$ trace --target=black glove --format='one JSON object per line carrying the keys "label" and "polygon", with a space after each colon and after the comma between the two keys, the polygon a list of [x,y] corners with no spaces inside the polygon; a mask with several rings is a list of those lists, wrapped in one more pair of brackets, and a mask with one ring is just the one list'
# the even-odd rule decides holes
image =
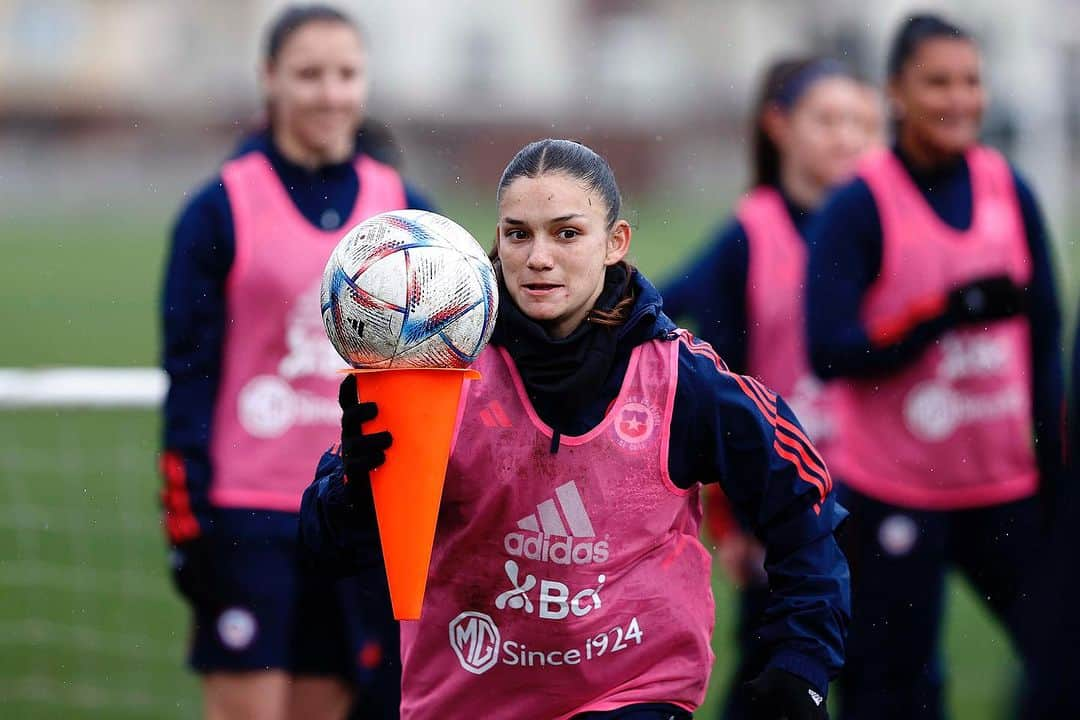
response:
{"label": "black glove", "polygon": [[210,542],[203,536],[170,546],[170,559],[172,583],[182,595],[187,598],[195,605],[201,607],[209,607],[217,596],[214,555]]}
{"label": "black glove", "polygon": [[1015,285],[1007,274],[979,279],[954,289],[949,293],[947,313],[958,323],[968,323],[1003,319],[1022,313],[1026,306],[1026,295],[1024,289]]}
{"label": "black glove", "polygon": [[373,420],[378,413],[375,402],[359,402],[355,375],[348,375],[341,384],[339,391],[339,404],[342,410],[341,454],[344,468],[344,479],[347,502],[354,507],[355,512],[374,515],[374,505],[370,482],[370,471],[385,463],[385,451],[392,445],[392,437],[388,430],[372,434],[363,434],[362,424]]}
{"label": "black glove", "polygon": [[755,720],[829,720],[825,700],[812,685],[800,677],[779,668],[768,668],[746,686],[750,701],[751,717]]}

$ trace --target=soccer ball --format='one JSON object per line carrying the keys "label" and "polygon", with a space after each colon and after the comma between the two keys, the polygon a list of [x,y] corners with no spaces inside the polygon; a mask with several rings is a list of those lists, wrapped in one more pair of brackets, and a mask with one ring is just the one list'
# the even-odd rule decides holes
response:
{"label": "soccer ball", "polygon": [[325,268],[321,288],[321,310],[326,333],[340,356],[354,368],[464,368],[474,361],[488,342],[494,327],[498,301],[497,282],[491,262],[476,240],[463,227],[440,215],[426,211],[402,210],[379,214],[352,228],[336,246]]}

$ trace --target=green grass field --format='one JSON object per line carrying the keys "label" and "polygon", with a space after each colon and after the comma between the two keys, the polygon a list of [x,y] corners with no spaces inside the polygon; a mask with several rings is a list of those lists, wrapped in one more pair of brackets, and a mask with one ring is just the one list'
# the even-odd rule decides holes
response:
{"label": "green grass field", "polygon": [[[181,668],[187,632],[186,612],[168,585],[162,536],[157,524],[155,459],[158,418],[150,411],[34,411],[0,411],[0,716],[15,718],[191,718],[200,714],[196,682]],[[9,217],[0,222],[0,249],[8,260],[0,268],[0,316],[7,335],[0,345],[0,366],[77,365],[143,366],[155,363],[157,298],[168,214],[143,210],[130,214],[115,212],[78,218]],[[950,583],[945,659],[950,679],[949,703],[959,720],[1002,717],[1019,668],[1003,637],[962,582]],[[646,273],[661,276],[696,245],[722,208],[670,206],[656,200],[638,206],[633,254]],[[731,662],[731,592],[718,580],[717,664],[712,691],[698,717],[711,718]],[[491,237],[491,219],[474,205],[458,203],[443,207],[481,238]]]}

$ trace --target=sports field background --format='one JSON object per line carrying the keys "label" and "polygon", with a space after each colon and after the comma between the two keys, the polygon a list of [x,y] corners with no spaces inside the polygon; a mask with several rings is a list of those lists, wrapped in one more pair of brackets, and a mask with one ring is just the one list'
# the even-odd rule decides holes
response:
{"label": "sports field background", "polygon": [[[187,613],[169,586],[162,535],[157,525],[155,458],[159,420],[153,411],[0,411],[0,716],[7,718],[191,718],[200,715],[196,683],[182,668],[187,628]],[[0,221],[0,320],[4,329],[0,366],[84,365],[143,366],[156,363],[157,294],[172,207],[112,207],[106,212],[54,218],[42,212],[11,213]],[[949,702],[958,720],[1004,718],[1018,665],[1002,635],[990,622],[966,585],[954,579],[950,586],[944,665],[950,680]],[[636,226],[632,254],[648,275],[661,278],[694,248],[728,205],[673,204],[667,197],[628,201]],[[718,661],[709,700],[698,716],[709,719],[731,662],[731,591],[718,579],[716,650]],[[492,234],[491,212],[471,199],[438,198],[443,209],[485,242]]]}

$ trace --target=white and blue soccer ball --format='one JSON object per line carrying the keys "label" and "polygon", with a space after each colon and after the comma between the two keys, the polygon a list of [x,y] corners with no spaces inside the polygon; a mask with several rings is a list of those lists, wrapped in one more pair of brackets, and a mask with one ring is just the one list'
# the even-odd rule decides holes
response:
{"label": "white and blue soccer ball", "polygon": [[494,328],[498,299],[496,274],[485,252],[468,231],[446,217],[426,211],[402,210],[379,214],[352,228],[337,245],[325,268],[321,289],[321,310],[326,333],[340,356],[354,368],[464,368],[475,360],[486,345]]}

